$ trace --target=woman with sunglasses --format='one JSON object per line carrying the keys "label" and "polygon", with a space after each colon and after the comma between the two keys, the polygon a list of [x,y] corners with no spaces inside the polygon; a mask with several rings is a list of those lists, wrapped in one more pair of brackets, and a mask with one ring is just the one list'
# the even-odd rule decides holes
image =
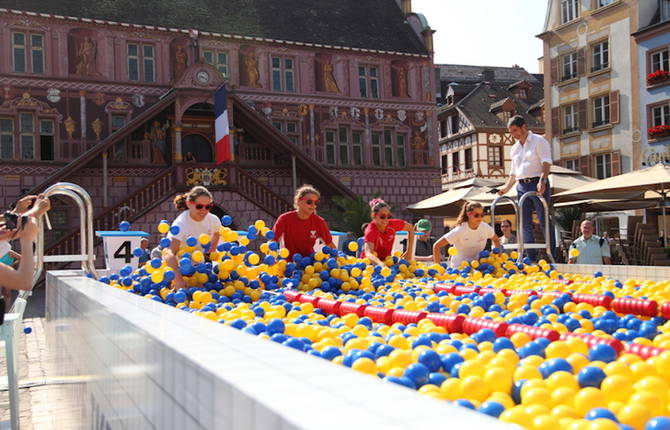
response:
{"label": "woman with sunglasses", "polygon": [[[198,239],[201,234],[207,234],[211,239],[209,247],[205,250],[198,241],[196,246],[207,252],[217,248],[219,237],[219,230],[222,225],[218,217],[209,212],[214,207],[212,194],[203,186],[196,186],[187,193],[177,196],[174,200],[175,209],[184,211],[173,221],[168,237],[170,241],[170,248],[166,250],[164,257],[166,264],[175,272],[175,290],[186,287],[180,271],[176,256],[188,237],[194,237]],[[180,230],[174,235],[171,229],[176,226]]]}
{"label": "woman with sunglasses", "polygon": [[316,214],[317,207],[320,199],[320,192],[310,185],[304,185],[297,189],[294,198],[294,204],[295,210],[284,213],[278,217],[273,227],[276,241],[280,241],[289,252],[288,261],[292,260],[294,255],[309,256],[313,251],[317,239],[321,239],[328,247],[335,248],[329,228],[324,219]]}
{"label": "woman with sunglasses", "polygon": [[407,231],[409,234],[408,247],[402,258],[407,258],[414,247],[414,242],[415,238],[413,225],[402,220],[392,218],[390,205],[381,199],[376,198],[369,202],[371,209],[371,222],[365,227],[364,234],[365,243],[362,258],[367,258],[374,264],[385,267],[384,260],[391,255],[396,231]]}
{"label": "woman with sunglasses", "polygon": [[479,259],[479,254],[486,246],[487,240],[491,239],[496,247],[500,249],[500,241],[493,228],[483,221],[484,212],[483,207],[480,203],[474,202],[465,202],[462,207],[456,222],[456,227],[451,230],[436,242],[433,247],[433,261],[438,264],[442,258],[441,249],[450,244],[456,248],[457,254],[451,258],[451,267],[459,267],[464,261],[468,262]]}

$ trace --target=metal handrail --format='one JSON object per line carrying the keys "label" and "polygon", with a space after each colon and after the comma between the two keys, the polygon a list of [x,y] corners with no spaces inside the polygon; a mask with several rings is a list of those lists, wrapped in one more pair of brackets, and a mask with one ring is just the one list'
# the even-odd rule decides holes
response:
{"label": "metal handrail", "polygon": [[[96,279],[99,277],[95,266],[95,248],[93,232],[93,205],[90,195],[81,186],[71,183],[61,182],[53,185],[46,189],[43,194],[47,197],[54,195],[63,195],[71,197],[78,204],[80,215],[80,232],[81,254],[73,255],[66,255],[58,256],[52,261],[58,261],[57,257],[61,257],[65,261],[72,261],[72,257],[77,261],[81,261],[83,271],[92,274]],[[36,269],[33,278],[35,284],[43,272],[44,258],[44,225],[41,217],[38,221],[38,233],[36,251]]]}
{"label": "metal handrail", "polygon": [[[545,222],[544,231],[545,243],[544,243],[548,258],[555,264],[551,248],[550,222],[549,219],[550,216],[548,204],[546,200],[542,195],[535,191],[530,191],[523,194],[519,200],[517,208],[517,219],[519,220],[517,236],[519,244],[519,253],[518,262],[523,261],[524,241],[524,231],[523,216],[519,217],[518,214],[518,209],[523,207],[523,205],[528,198],[537,197],[542,203],[545,214]],[[541,243],[536,245],[542,245]]]}

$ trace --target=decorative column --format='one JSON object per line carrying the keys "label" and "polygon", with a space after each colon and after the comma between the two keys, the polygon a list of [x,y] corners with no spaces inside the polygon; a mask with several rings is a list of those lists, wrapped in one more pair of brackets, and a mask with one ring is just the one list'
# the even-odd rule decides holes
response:
{"label": "decorative column", "polygon": [[173,156],[173,162],[182,162],[182,140],[181,142],[182,134],[181,135],[182,129],[181,125],[179,125],[174,127],[174,143],[175,141]]}
{"label": "decorative column", "polygon": [[80,106],[80,123],[81,139],[84,146],[82,152],[88,149],[86,144],[87,136],[87,132],[86,109],[86,90],[79,90]]}
{"label": "decorative column", "polygon": [[108,152],[105,150],[102,154],[103,178],[103,206],[105,209],[108,205],[108,163],[107,165],[108,159]]}
{"label": "decorative column", "polygon": [[310,130],[310,150],[312,158],[316,159],[316,151],[315,130],[315,123],[314,110],[315,104],[309,104],[309,108]]}
{"label": "decorative column", "polygon": [[365,124],[363,148],[363,162],[364,166],[371,166],[372,164],[371,147],[372,143],[371,138],[371,133],[369,119],[369,108],[364,106],[363,111],[365,119]]}

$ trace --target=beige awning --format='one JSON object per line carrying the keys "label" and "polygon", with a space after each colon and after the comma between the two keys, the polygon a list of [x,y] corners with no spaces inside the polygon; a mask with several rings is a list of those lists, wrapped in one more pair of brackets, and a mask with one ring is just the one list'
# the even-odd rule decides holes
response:
{"label": "beige awning", "polygon": [[481,187],[469,187],[465,188],[453,189],[421,201],[407,207],[408,210],[416,214],[422,215],[441,216],[457,216],[462,205],[465,201],[470,200],[475,196],[485,192],[485,189]]}

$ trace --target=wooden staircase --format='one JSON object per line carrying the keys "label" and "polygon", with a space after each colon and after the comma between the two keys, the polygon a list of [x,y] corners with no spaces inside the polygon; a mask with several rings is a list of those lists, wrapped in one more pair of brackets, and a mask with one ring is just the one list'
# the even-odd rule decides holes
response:
{"label": "wooden staircase", "polygon": [[[177,193],[188,189],[181,179],[185,168],[192,168],[194,165],[178,165],[166,169],[150,183],[113,206],[106,209],[94,218],[93,225],[95,230],[113,230],[117,228],[119,222],[123,220],[134,222]],[[258,181],[237,165],[231,163],[217,168],[228,169],[229,184],[223,188],[235,191],[276,218],[282,213],[292,209],[290,203]],[[48,245],[45,254],[53,255],[74,254],[78,252],[80,246],[79,229],[71,231],[55,243]],[[120,216],[120,208],[128,208],[129,216]],[[217,186],[210,189],[216,190]],[[226,202],[221,202],[224,207]],[[208,164],[206,168],[212,168]]]}
{"label": "wooden staircase", "polygon": [[57,182],[62,182],[109,149],[117,142],[129,136],[148,121],[168,108],[174,101],[176,96],[173,91],[169,91],[157,102],[139,114],[128,122],[125,126],[114,132],[71,161],[39,184],[30,189],[27,194],[37,194],[43,191],[51,185]]}
{"label": "wooden staircase", "polygon": [[234,110],[234,121],[237,126],[241,126],[247,133],[277,153],[295,157],[298,172],[323,192],[328,192],[334,195],[340,195],[356,199],[356,195],[334,175],[299,147],[290,141],[264,117],[238,96],[232,95]]}

